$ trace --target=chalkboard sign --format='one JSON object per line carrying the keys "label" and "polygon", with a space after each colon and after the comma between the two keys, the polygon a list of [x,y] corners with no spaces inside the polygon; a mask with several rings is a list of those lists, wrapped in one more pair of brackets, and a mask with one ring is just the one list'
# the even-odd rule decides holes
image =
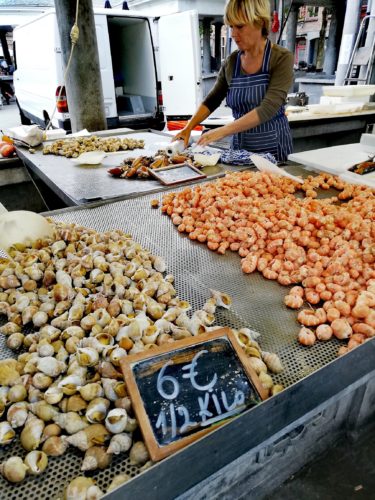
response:
{"label": "chalkboard sign", "polygon": [[247,362],[247,358],[230,329],[224,328],[214,332],[175,342],[166,347],[122,358],[121,364],[130,397],[152,460],[157,461],[211,431],[231,418],[254,406],[267,396],[256,374]]}
{"label": "chalkboard sign", "polygon": [[185,163],[157,169],[148,169],[149,173],[160,181],[163,185],[172,185],[184,182],[191,181],[204,178],[207,176],[195,167],[189,164]]}

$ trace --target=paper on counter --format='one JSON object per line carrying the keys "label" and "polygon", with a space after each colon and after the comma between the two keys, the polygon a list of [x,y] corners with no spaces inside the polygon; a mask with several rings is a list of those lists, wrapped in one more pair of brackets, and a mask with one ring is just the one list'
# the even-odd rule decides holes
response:
{"label": "paper on counter", "polygon": [[91,151],[83,153],[76,158],[72,158],[72,160],[71,161],[77,164],[82,165],[95,165],[100,164],[106,155],[106,153],[101,151]]}

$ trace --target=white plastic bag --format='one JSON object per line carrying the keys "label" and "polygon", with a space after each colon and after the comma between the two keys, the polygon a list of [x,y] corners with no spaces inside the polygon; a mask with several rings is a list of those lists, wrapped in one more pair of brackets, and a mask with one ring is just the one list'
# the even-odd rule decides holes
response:
{"label": "white plastic bag", "polygon": [[32,147],[40,145],[43,141],[43,131],[36,125],[24,125],[16,127],[10,128],[8,131],[8,135],[16,141],[18,140],[23,142]]}

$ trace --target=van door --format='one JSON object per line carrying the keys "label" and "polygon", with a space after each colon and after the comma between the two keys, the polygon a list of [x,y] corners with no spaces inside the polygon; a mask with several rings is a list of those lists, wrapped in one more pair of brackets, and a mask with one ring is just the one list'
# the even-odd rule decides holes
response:
{"label": "van door", "polygon": [[110,126],[110,119],[113,118],[117,121],[117,114],[115,93],[110,44],[107,22],[107,16],[103,15],[95,14],[95,23],[98,51],[100,68],[102,84],[104,104],[105,114]]}
{"label": "van door", "polygon": [[198,12],[194,10],[170,15],[162,16],[159,21],[159,37],[160,69],[164,106],[167,117],[177,117],[184,118],[192,115],[202,100],[202,83]]}

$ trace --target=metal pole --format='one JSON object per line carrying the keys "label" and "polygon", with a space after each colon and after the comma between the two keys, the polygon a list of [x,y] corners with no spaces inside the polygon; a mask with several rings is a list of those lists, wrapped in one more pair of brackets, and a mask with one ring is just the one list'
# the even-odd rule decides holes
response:
{"label": "metal pole", "polygon": [[355,42],[355,37],[358,30],[359,22],[359,13],[361,4],[361,0],[347,0],[346,10],[344,24],[338,63],[335,82],[335,85],[343,85],[350,58]]}
{"label": "metal pole", "polygon": [[[365,43],[365,47],[371,47],[374,41],[375,33],[375,1],[374,0],[371,4],[370,16],[374,16],[374,17],[369,18],[369,22],[367,30],[367,34]],[[366,67],[362,66],[360,70],[359,77],[360,78],[366,78]],[[370,73],[372,72],[372,68],[370,68]],[[370,60],[369,63],[371,62]]]}
{"label": "metal pole", "polygon": [[336,65],[337,49],[336,42],[337,26],[338,26],[336,13],[336,9],[331,9],[331,17],[328,37],[327,42],[326,52],[324,57],[323,72],[327,75],[334,75]]}
{"label": "metal pole", "polygon": [[[104,107],[104,103],[96,35],[93,9],[91,0],[79,0],[78,18],[79,38],[73,54],[66,82],[66,87],[72,131],[76,131],[86,128],[90,131],[103,130],[107,129]],[[75,22],[76,8],[76,1],[68,0],[55,0],[56,14],[60,37],[63,62],[66,68],[71,49],[70,31]]]}
{"label": "metal pole", "polygon": [[207,74],[211,72],[211,49],[210,44],[211,24],[212,18],[204,17],[202,21],[203,31],[203,62],[202,67],[203,73]]}

